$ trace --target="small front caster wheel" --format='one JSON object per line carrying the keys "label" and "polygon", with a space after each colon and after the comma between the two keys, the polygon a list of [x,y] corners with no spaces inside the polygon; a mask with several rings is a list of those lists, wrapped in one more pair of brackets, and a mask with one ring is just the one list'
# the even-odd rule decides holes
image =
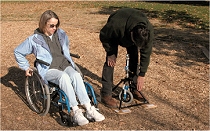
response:
{"label": "small front caster wheel", "polygon": [[133,97],[132,93],[128,90],[126,90],[126,98],[124,95],[124,90],[122,90],[119,94],[119,99],[128,104],[132,102],[133,101]]}
{"label": "small front caster wheel", "polygon": [[70,116],[68,115],[63,115],[61,118],[60,124],[63,126],[69,126],[71,122]]}

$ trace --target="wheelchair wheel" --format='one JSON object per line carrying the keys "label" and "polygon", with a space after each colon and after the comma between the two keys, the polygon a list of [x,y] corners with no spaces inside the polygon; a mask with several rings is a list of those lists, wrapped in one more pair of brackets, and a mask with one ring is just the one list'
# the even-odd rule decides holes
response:
{"label": "wheelchair wheel", "polygon": [[28,77],[26,77],[25,86],[25,91],[27,100],[32,110],[36,112],[38,114],[42,116],[46,115],[48,113],[50,106],[50,95],[48,86],[45,84],[44,83],[36,71],[34,71],[32,76]]}
{"label": "wheelchair wheel", "polygon": [[128,90],[126,90],[126,98],[124,98],[124,91],[123,88],[119,94],[119,99],[128,104],[132,102],[133,101],[133,97],[132,93]]}

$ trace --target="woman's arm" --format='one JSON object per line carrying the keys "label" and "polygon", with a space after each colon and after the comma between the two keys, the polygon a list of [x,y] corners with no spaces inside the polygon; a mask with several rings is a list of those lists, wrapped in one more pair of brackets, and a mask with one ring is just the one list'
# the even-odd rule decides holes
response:
{"label": "woman's arm", "polygon": [[14,53],[15,58],[20,68],[26,71],[27,70],[29,69],[30,65],[27,59],[25,58],[27,55],[32,53],[32,45],[30,41],[31,38],[29,36],[27,39],[18,46],[15,48]]}

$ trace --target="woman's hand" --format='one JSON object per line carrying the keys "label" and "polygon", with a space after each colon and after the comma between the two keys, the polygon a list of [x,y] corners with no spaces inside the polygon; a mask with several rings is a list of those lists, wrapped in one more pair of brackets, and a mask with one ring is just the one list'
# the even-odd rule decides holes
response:
{"label": "woman's hand", "polygon": [[28,76],[32,76],[33,74],[33,70],[30,68],[29,68],[25,71],[25,75]]}
{"label": "woman's hand", "polygon": [[116,64],[116,57],[113,53],[113,55],[107,57],[108,66],[114,67]]}

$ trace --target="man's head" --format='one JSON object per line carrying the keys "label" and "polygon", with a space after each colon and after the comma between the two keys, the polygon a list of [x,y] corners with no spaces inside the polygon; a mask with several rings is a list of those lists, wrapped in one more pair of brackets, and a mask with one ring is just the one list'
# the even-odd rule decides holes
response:
{"label": "man's head", "polygon": [[131,32],[131,39],[135,44],[137,46],[141,48],[142,48],[148,43],[149,39],[149,30],[142,24],[135,26]]}

